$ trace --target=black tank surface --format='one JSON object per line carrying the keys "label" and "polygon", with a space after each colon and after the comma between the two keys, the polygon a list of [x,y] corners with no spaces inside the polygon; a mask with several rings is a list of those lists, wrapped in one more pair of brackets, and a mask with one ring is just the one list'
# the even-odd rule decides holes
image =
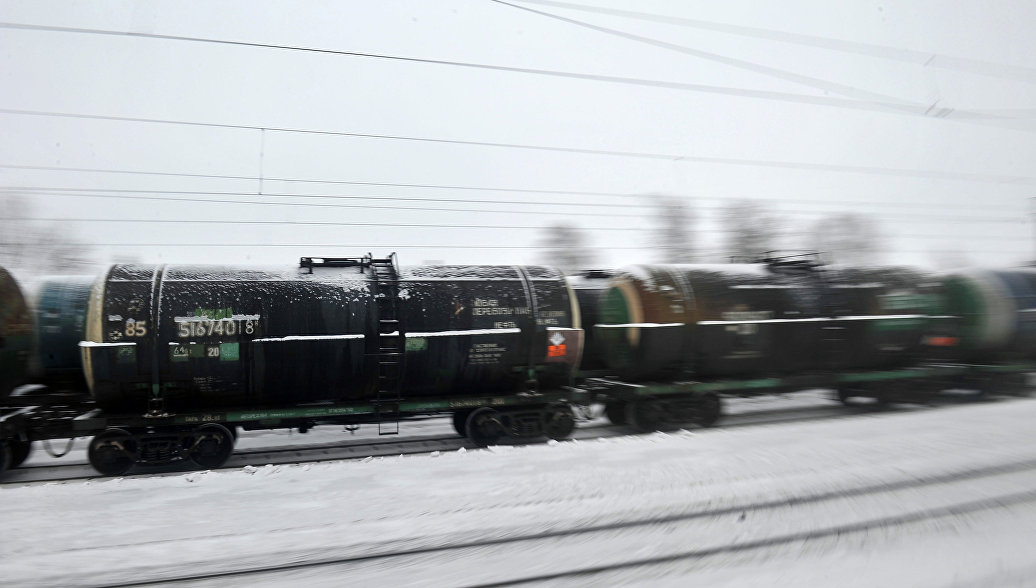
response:
{"label": "black tank surface", "polygon": [[605,297],[595,334],[607,341],[608,364],[624,377],[636,380],[673,378],[682,375],[698,378],[808,372],[835,369],[874,367],[906,363],[920,348],[925,318],[921,310],[928,301],[911,282],[922,282],[920,274],[907,272],[891,273],[822,269],[809,264],[758,263],[754,264],[633,266],[618,273]]}
{"label": "black tank surface", "polygon": [[57,386],[79,388],[84,384],[80,350],[77,344],[85,338],[86,312],[94,276],[46,276],[40,280],[33,295],[32,310],[34,316],[35,344],[31,366],[33,380]]}
{"label": "black tank surface", "polygon": [[578,360],[581,336],[564,279],[553,269],[533,267],[454,266],[420,267],[378,276],[364,259],[348,263],[318,263],[294,269],[187,266],[115,266],[96,284],[89,311],[87,340],[82,345],[87,378],[99,407],[127,411],[292,406],[309,403],[363,401],[382,397],[386,363],[402,366],[397,393],[403,398],[523,391],[535,379],[540,386],[567,383]]}
{"label": "black tank surface", "polygon": [[585,338],[580,371],[585,374],[607,369],[606,355],[603,343],[597,336],[592,326],[599,322],[601,304],[610,284],[610,280],[615,274],[614,270],[587,270],[574,275],[568,275],[566,279],[578,302],[579,312],[582,323],[590,327],[584,330]]}
{"label": "black tank surface", "polygon": [[6,398],[14,388],[23,383],[27,375],[32,345],[32,321],[29,309],[21,289],[15,279],[4,269],[0,267],[0,399]]}
{"label": "black tank surface", "polygon": [[406,330],[406,391],[411,395],[477,394],[492,391],[523,391],[528,386],[555,387],[569,383],[578,364],[582,348],[582,334],[577,306],[563,275],[556,269],[536,266],[428,266],[405,269],[400,273],[400,293],[402,320]]}
{"label": "black tank surface", "polygon": [[636,380],[670,378],[685,374],[701,377],[743,375],[776,371],[793,371],[808,367],[821,352],[819,318],[821,314],[820,294],[813,277],[774,275],[765,264],[643,265],[624,269],[614,279],[601,310],[602,322],[595,326],[596,334],[607,341],[609,365],[625,378]]}
{"label": "black tank surface", "polygon": [[905,364],[927,354],[928,335],[942,328],[949,317],[944,316],[941,279],[914,269],[896,267],[874,268],[855,268],[831,266],[822,270],[828,291],[828,315],[835,319],[824,325],[826,345],[834,369],[859,369],[889,367]]}

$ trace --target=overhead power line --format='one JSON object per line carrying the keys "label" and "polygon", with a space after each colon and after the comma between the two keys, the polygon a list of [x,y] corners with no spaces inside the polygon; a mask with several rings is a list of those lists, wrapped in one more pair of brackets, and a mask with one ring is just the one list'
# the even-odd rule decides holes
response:
{"label": "overhead power line", "polygon": [[[935,204],[844,199],[814,199],[790,198],[781,196],[762,199],[757,196],[715,196],[661,193],[575,192],[549,190],[433,185],[403,184],[411,187],[551,194],[567,194],[579,196],[602,196],[640,200],[636,203],[592,202],[565,200],[542,201],[463,198],[411,197],[351,194],[322,194],[283,192],[133,189],[59,187],[53,186],[0,186],[0,192],[16,194],[78,195],[102,197],[106,194],[155,194],[193,196],[234,196],[342,200],[353,201],[357,200],[460,204],[497,204],[578,208],[614,208],[640,210],[651,210],[656,203],[656,198],[679,198],[696,209],[723,209],[722,204],[746,200],[779,204],[800,204],[831,207],[858,206],[901,209],[908,208],[933,209],[959,209],[974,212],[975,206],[971,204]],[[328,181],[333,184],[341,183],[396,187],[402,184],[363,182],[344,182]],[[1018,207],[982,205],[984,211],[998,210],[1016,212]],[[721,205],[701,206],[702,201],[717,202]],[[603,216],[625,216],[629,213],[616,213]],[[267,178],[266,181],[290,181]]]}
{"label": "overhead power line", "polygon": [[616,208],[641,210],[648,207],[649,203],[612,203],[569,201],[490,200],[463,198],[409,197],[373,195],[335,194],[308,194],[271,192],[209,191],[159,190],[145,189],[74,188],[22,186],[0,186],[0,191],[15,192],[30,192],[67,193],[71,195],[102,195],[106,193],[119,194],[162,194],[196,196],[200,195],[213,196],[236,196],[346,200],[357,200],[460,204],[505,204],[542,206],[592,208]]}
{"label": "overhead power line", "polygon": [[761,160],[742,158],[729,158],[571,147],[411,136],[363,133],[248,125],[227,124],[165,119],[25,110],[0,108],[0,114],[155,124],[181,125],[208,128],[217,128],[348,137],[356,138],[515,149],[600,156],[610,156],[706,164],[863,174],[1008,184],[1030,185],[1036,183],[1036,177],[1026,176],[991,174],[867,166],[840,165],[804,162]]}
{"label": "overhead power line", "polygon": [[[367,243],[363,244],[317,243],[278,243],[264,242],[242,243],[204,243],[183,241],[182,242],[146,243],[88,243],[93,247],[111,247],[126,248],[157,247],[174,249],[190,247],[215,248],[300,248],[334,250],[348,249],[358,251],[380,250],[389,251],[404,249],[483,250],[558,250],[556,245],[495,245],[473,244],[437,244],[403,245],[397,244],[387,245]],[[585,249],[606,251],[615,250],[641,250],[658,251],[658,245],[622,245],[616,244],[605,246],[586,246]],[[1007,248],[983,249],[968,248],[965,253],[974,254],[990,253],[1005,254]],[[924,253],[928,254],[938,250],[924,249],[897,249],[895,253]],[[21,246],[24,244],[12,242],[0,242],[0,248]],[[697,255],[701,256],[710,253],[698,251]]]}
{"label": "overhead power line", "polygon": [[[373,210],[447,212],[542,215],[557,217],[564,215],[558,212],[533,210],[527,206],[523,209],[504,209],[454,208],[357,204],[345,204],[335,203],[329,204],[302,202],[275,202],[256,200],[222,199],[189,197],[180,199],[176,197],[127,194],[103,194],[59,192],[44,190],[36,190],[32,194],[51,195],[82,198],[96,198],[196,203],[315,208],[320,209],[369,209]],[[614,217],[629,218],[629,213],[606,213],[586,211],[578,213],[580,216],[593,217]],[[16,193],[25,192],[19,189]]]}
{"label": "overhead power line", "polygon": [[710,85],[585,73],[434,59],[319,48],[196,37],[137,32],[0,22],[0,28],[132,38],[140,38],[237,46],[338,55],[401,62],[447,66],[600,82],[735,96],[767,100],[921,116],[929,116],[925,108],[897,103],[884,103],[876,101],[864,101]]}
{"label": "overhead power line", "polygon": [[[547,231],[551,227],[547,225],[499,225],[477,224],[438,224],[391,222],[355,222],[276,220],[217,220],[209,219],[91,218],[32,217],[13,217],[5,220],[18,222],[73,223],[114,223],[140,225],[161,224],[239,225],[280,226],[335,226],[434,229],[526,230]],[[577,226],[580,231],[610,231],[627,232],[658,231],[656,226],[623,226],[619,227]],[[968,235],[966,240],[1030,241],[1029,236],[975,235]],[[914,239],[944,240],[949,237],[960,236],[959,233],[923,234],[904,234],[896,233],[895,237]],[[697,235],[725,235],[735,231],[729,228],[713,229],[689,228],[688,232]],[[799,235],[806,234],[800,231],[795,233]]]}
{"label": "overhead power line", "polygon": [[799,45],[916,64],[923,66],[1027,82],[1036,84],[1036,69],[1032,68],[951,56],[930,52],[865,43],[751,27],[718,23],[686,18],[594,6],[551,0],[515,0],[527,4],[535,4],[662,23]]}
{"label": "overhead power line", "polygon": [[[864,200],[828,199],[823,200],[769,196],[760,199],[760,195],[738,195],[716,196],[665,193],[654,190],[647,192],[599,192],[595,190],[557,189],[505,186],[414,183],[298,178],[268,177],[212,174],[194,174],[171,172],[154,172],[135,170],[115,170],[99,168],[68,168],[52,166],[27,166],[0,164],[0,169],[31,170],[80,173],[120,174],[150,176],[252,181],[317,184],[461,190],[468,192],[497,192],[517,194],[539,194],[557,196],[580,196],[639,199],[641,203],[633,206],[644,207],[657,197],[686,199],[694,203],[701,201],[728,202],[740,200],[770,200],[784,204],[827,205],[831,204],[902,208],[929,208],[934,205],[913,202]],[[155,193],[188,195],[263,196],[306,198],[368,198],[363,196],[341,195],[280,194],[265,192],[184,192],[180,190],[142,190],[150,195]],[[33,185],[20,188],[27,190],[75,190],[79,192],[112,192],[111,188],[75,188]],[[982,210],[1017,210],[1015,206],[994,206],[983,203]],[[968,204],[959,205],[939,203],[939,208],[957,208],[974,210],[974,205]],[[0,190],[17,191],[20,186],[0,186]],[[464,202],[501,202],[497,201],[471,199]],[[565,206],[572,204],[555,202],[546,204]],[[141,192],[141,190],[120,190],[120,192]]]}
{"label": "overhead power line", "polygon": [[[191,219],[117,218],[113,219],[103,218],[16,217],[7,219],[13,221],[46,222],[83,222],[87,223],[104,222],[138,224],[192,224],[298,226],[341,226],[445,229],[489,229],[540,230],[549,228],[543,225],[511,225],[426,223],[326,221],[268,220],[251,220],[229,219],[225,220],[205,219]],[[652,227],[623,226],[619,227],[579,227],[584,230],[603,231],[636,231],[653,230]]]}
{"label": "overhead power line", "polygon": [[518,5],[502,0],[490,0],[491,2],[544,17],[606,34],[699,58],[760,74],[860,100],[911,105],[920,108],[921,104],[899,98],[792,72],[754,62],[733,58],[715,53],[666,42],[660,40],[594,24]]}
{"label": "overhead power line", "polygon": [[[412,57],[330,49],[174,35],[112,30],[0,22],[0,28],[65,33],[203,43],[328,54],[403,62],[448,66],[621,84],[733,96],[748,98],[879,112],[930,118],[957,118],[969,122],[982,122],[1033,133],[1036,129],[1020,124],[1010,124],[1014,119],[968,111],[958,111],[954,109],[883,101],[846,99],[729,87],[584,73]],[[1021,124],[1029,121],[1014,121]]]}
{"label": "overhead power line", "polygon": [[[83,192],[78,189],[45,189],[0,187],[0,193],[25,193],[80,198],[96,198],[177,202],[319,208],[371,209],[377,210],[455,212],[491,214],[519,214],[542,215],[557,217],[566,216],[567,212],[536,210],[537,205],[578,207],[591,208],[597,205],[591,203],[523,202],[523,209],[418,207],[406,205],[366,204],[327,204],[303,202],[272,202],[264,200],[249,200],[139,195],[145,191],[127,190],[123,193]],[[1027,219],[1013,215],[996,217],[976,216],[969,210],[960,216],[939,215],[928,212],[918,213],[899,212],[879,213],[872,212],[860,213],[874,218],[897,219],[913,219],[971,224],[978,223],[1012,224],[1027,223]],[[575,214],[581,217],[642,218],[654,217],[656,210],[650,206],[614,205],[631,207],[644,212],[639,215],[624,213],[603,213],[583,210]],[[780,211],[777,216],[802,216],[813,217],[840,213],[840,209],[829,210],[805,209],[801,207],[795,210]],[[724,206],[695,207],[722,211]],[[487,202],[470,199],[469,204],[487,204]],[[171,194],[193,194],[189,192],[167,191]],[[312,196],[320,198],[337,198],[333,196]],[[248,192],[247,196],[262,196]]]}
{"label": "overhead power line", "polygon": [[[476,245],[472,244],[448,245],[427,244],[413,245],[381,245],[368,243],[364,244],[318,243],[274,243],[268,242],[246,243],[204,243],[183,241],[183,242],[149,243],[88,243],[94,247],[166,247],[170,248],[193,247],[239,247],[246,248],[269,247],[294,247],[348,249],[362,250],[379,249],[387,250],[402,249],[463,249],[536,250],[553,250],[559,247],[550,245]],[[605,250],[634,250],[657,249],[657,246],[647,246],[612,245],[608,246],[590,246],[585,248]],[[25,245],[17,242],[2,242],[0,247],[11,247]]]}
{"label": "overhead power line", "polygon": [[985,110],[945,108],[937,108],[939,101],[926,105],[857,88],[766,66],[760,63],[745,61],[655,39],[597,25],[509,3],[502,0],[489,0],[495,3],[607,34],[728,65],[816,88],[820,90],[854,98],[886,107],[891,104],[899,104],[916,110],[922,115],[1027,132],[1036,132],[1026,110]]}

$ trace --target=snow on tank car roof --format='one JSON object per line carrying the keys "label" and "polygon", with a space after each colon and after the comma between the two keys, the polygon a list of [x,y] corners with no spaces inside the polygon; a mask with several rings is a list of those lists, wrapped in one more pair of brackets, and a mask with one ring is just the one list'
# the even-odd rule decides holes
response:
{"label": "snow on tank car roof", "polygon": [[436,266],[417,266],[402,268],[399,273],[400,280],[418,282],[441,281],[517,281],[521,280],[520,268],[534,281],[556,281],[564,278],[563,274],[555,268],[543,266],[521,266],[473,265],[440,265]]}
{"label": "snow on tank car roof", "polygon": [[163,268],[163,281],[174,282],[290,282],[294,281],[335,282],[367,282],[369,277],[354,267],[346,268],[323,268],[311,273],[307,269],[295,267],[271,266],[196,265],[168,265]]}
{"label": "snow on tank car roof", "polygon": [[710,273],[728,277],[735,276],[765,279],[774,277],[765,264],[732,264],[640,264],[621,268],[617,276],[631,278],[638,281],[649,291],[657,289],[656,276],[666,275],[671,271],[685,276],[690,273]]}
{"label": "snow on tank car roof", "polygon": [[607,288],[613,276],[589,277],[582,275],[567,275],[565,278],[571,288],[580,290],[589,289],[594,290]]}
{"label": "snow on tank car roof", "polygon": [[773,275],[765,264],[639,264],[622,268],[619,273],[624,274],[649,284],[654,282],[654,275],[659,272],[674,271],[685,273],[690,272],[707,272],[728,275],[736,274],[745,276],[768,277]]}

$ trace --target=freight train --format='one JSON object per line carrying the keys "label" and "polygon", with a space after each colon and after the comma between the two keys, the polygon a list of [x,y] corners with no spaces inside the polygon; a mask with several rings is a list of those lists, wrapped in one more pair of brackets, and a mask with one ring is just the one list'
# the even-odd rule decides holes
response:
{"label": "freight train", "polygon": [[35,440],[90,437],[89,461],[101,474],[118,475],[137,465],[189,460],[206,469],[220,466],[231,455],[238,429],[296,428],[303,432],[316,425],[374,423],[382,434],[398,433],[400,420],[449,413],[458,432],[483,446],[505,436],[566,438],[576,425],[573,407],[600,402],[611,421],[653,431],[691,422],[709,426],[720,417],[722,396],[777,393],[812,388],[834,388],[843,401],[865,396],[889,403],[956,387],[1013,392],[1025,390],[1027,372],[1036,368],[1036,270],[970,271],[938,277],[906,269],[860,269],[823,266],[810,257],[769,258],[756,263],[713,265],[647,265],[567,277],[554,268],[535,266],[423,266],[401,269],[394,258],[302,258],[297,269],[117,264],[95,281],[79,277],[45,279],[34,302],[25,300],[13,278],[0,271],[0,468],[18,466]]}

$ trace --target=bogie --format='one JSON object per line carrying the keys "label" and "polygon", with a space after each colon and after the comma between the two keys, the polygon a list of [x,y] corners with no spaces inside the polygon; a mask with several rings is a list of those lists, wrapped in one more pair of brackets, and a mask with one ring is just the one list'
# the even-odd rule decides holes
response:
{"label": "bogie", "polygon": [[500,439],[504,432],[503,425],[500,420],[500,415],[497,410],[487,407],[483,407],[473,411],[468,417],[466,421],[465,428],[468,437],[472,442],[478,446],[486,446],[491,445]]}
{"label": "bogie", "polygon": [[112,476],[119,475],[127,472],[137,462],[139,455],[138,450],[139,444],[131,434],[123,429],[111,428],[94,437],[91,441],[88,450],[88,457],[91,464],[100,474]]}
{"label": "bogie", "polygon": [[190,437],[186,438],[185,444],[191,460],[200,467],[207,469],[213,469],[218,468],[225,464],[227,460],[233,452],[234,446],[234,435],[224,426],[217,423],[208,423],[198,427]]}
{"label": "bogie", "polygon": [[570,405],[558,403],[546,407],[543,414],[543,430],[545,435],[551,439],[556,440],[561,440],[567,438],[573,431],[575,427],[575,418]]}

